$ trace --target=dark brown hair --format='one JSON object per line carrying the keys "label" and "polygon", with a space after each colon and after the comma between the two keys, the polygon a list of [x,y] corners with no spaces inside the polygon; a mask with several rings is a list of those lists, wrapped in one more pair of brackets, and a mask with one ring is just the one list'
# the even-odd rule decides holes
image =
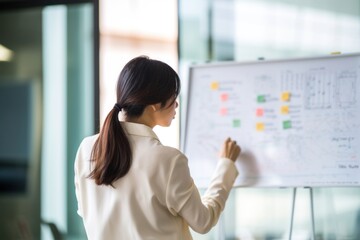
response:
{"label": "dark brown hair", "polygon": [[180,91],[180,80],[176,72],[167,64],[157,60],[152,60],[145,56],[140,56],[129,61],[124,67],[120,74],[117,84],[117,102],[106,118],[91,153],[91,160],[94,164],[89,177],[95,180],[95,183],[99,185],[111,185],[115,181],[126,175],[130,168],[131,164],[132,153],[129,141],[118,119],[119,111],[124,110],[127,117],[137,117],[141,116],[146,106],[153,104],[161,103],[161,107],[165,107],[168,100],[177,97]]}

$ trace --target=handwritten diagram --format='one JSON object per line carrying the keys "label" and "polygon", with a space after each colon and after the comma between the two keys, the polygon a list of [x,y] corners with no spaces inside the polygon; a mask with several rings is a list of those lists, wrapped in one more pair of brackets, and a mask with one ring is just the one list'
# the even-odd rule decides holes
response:
{"label": "handwritten diagram", "polygon": [[243,151],[237,166],[242,173],[235,185],[242,186],[325,186],[360,185],[360,55],[337,57],[315,58],[283,61],[258,62],[243,64],[193,66],[191,75],[184,150],[189,159],[190,168],[197,184],[204,187],[208,184],[216,164],[219,149],[224,139],[229,136],[237,140],[241,144]]}

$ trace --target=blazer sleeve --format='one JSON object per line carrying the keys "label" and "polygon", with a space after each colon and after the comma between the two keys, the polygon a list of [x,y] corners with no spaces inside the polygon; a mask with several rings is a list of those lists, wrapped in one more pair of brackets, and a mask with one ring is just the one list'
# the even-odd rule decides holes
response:
{"label": "blazer sleeve", "polygon": [[78,207],[77,211],[78,215],[82,217],[83,215],[81,201],[82,201],[82,197],[80,187],[80,171],[79,166],[81,163],[82,154],[83,156],[81,149],[82,151],[82,144],[84,143],[81,143],[77,151],[74,164],[74,178],[75,190],[75,194],[77,199]]}
{"label": "blazer sleeve", "polygon": [[238,174],[238,172],[233,161],[225,158],[219,159],[216,169],[214,173],[209,187],[202,198],[190,174],[188,166],[188,160],[183,154],[178,155],[171,172],[170,175],[166,192],[166,200],[168,208],[173,215],[181,215],[186,222],[193,230],[199,233],[207,233],[217,223],[221,213],[225,206],[229,193]]}

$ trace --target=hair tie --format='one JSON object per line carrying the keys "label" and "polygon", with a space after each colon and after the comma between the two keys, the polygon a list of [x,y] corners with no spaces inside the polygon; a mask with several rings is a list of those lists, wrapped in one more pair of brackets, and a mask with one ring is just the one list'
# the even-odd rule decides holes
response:
{"label": "hair tie", "polygon": [[117,102],[114,106],[114,108],[120,112],[121,111],[123,107],[121,107]]}

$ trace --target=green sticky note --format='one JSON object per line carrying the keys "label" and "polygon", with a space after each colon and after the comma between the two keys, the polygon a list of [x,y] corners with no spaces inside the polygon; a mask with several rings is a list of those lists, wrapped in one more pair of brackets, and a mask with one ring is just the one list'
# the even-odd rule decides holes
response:
{"label": "green sticky note", "polygon": [[241,122],[240,119],[234,119],[233,122],[233,126],[234,128],[239,127],[241,126]]}
{"label": "green sticky note", "polygon": [[257,97],[257,101],[258,103],[262,103],[265,102],[265,96],[263,95],[258,95]]}
{"label": "green sticky note", "polygon": [[285,121],[283,121],[283,129],[289,129],[293,126],[291,126],[291,121],[289,120]]}

